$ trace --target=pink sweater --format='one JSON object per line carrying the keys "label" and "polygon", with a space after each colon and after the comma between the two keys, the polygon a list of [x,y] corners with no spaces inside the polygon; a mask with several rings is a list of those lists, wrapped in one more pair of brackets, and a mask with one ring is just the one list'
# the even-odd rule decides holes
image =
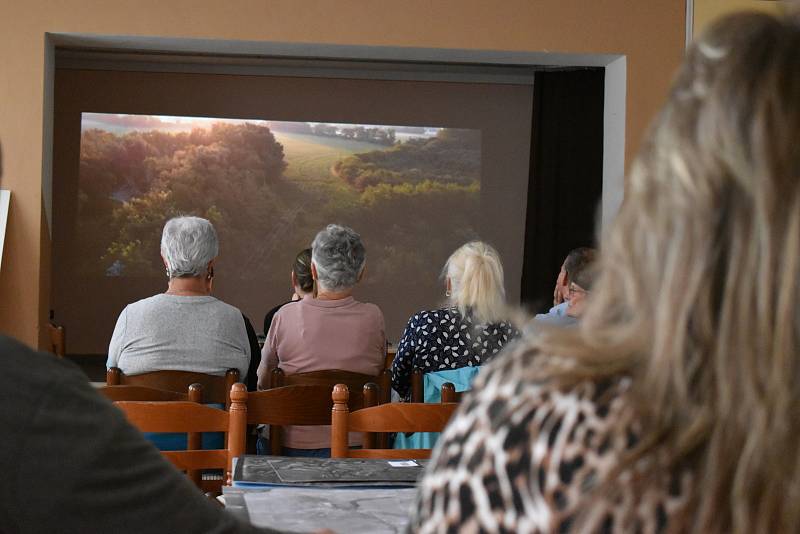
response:
{"label": "pink sweater", "polygon": [[[258,370],[259,387],[267,387],[271,370],[278,366],[287,374],[337,369],[371,375],[376,375],[383,369],[386,349],[385,331],[383,314],[375,304],[357,302],[351,297],[338,300],[320,300],[307,296],[303,300],[286,304],[275,314],[267,336]],[[286,447],[309,449],[330,447],[330,426],[291,426],[284,428],[283,443]]]}

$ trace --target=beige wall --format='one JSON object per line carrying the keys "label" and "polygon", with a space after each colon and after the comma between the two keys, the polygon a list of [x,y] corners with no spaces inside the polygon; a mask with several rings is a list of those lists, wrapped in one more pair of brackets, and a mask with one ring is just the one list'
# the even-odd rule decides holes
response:
{"label": "beige wall", "polygon": [[0,330],[34,346],[41,342],[40,327],[47,319],[49,296],[49,260],[47,232],[42,214],[42,159],[45,32],[64,32],[345,44],[592,53],[626,54],[628,71],[626,129],[626,155],[630,160],[645,126],[666,93],[671,76],[682,55],[685,36],[685,4],[679,0],[589,2],[582,0],[405,0],[397,3],[384,0],[119,0],[0,0],[0,146],[2,150],[1,187],[14,191],[0,279]]}
{"label": "beige wall", "polygon": [[694,0],[693,33],[695,36],[700,34],[707,25],[719,17],[735,11],[748,10],[762,11],[775,14],[781,14],[788,6],[788,2],[784,1],[766,0]]}

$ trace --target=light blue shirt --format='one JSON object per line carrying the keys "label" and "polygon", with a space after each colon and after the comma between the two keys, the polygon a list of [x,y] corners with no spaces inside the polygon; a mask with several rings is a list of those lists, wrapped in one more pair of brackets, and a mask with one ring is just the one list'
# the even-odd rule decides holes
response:
{"label": "light blue shirt", "polygon": [[545,314],[537,314],[534,318],[534,322],[558,326],[568,326],[576,324],[578,322],[577,318],[567,315],[566,312],[569,305],[569,301],[565,301],[560,304],[553,307]]}

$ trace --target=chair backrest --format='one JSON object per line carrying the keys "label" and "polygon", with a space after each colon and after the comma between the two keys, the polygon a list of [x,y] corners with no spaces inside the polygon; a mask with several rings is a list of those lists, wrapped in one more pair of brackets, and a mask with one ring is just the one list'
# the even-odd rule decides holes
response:
{"label": "chair backrest", "polygon": [[211,375],[193,372],[168,370],[164,371],[157,371],[135,375],[125,375],[119,368],[113,367],[107,370],[106,385],[122,385],[141,386],[180,393],[187,391],[191,384],[197,383],[202,385],[204,402],[224,404],[227,410],[230,406],[231,399],[229,394],[233,385],[239,381],[239,369],[228,369],[224,376]]}
{"label": "chair backrest", "polygon": [[50,344],[50,351],[54,354],[60,357],[64,357],[66,354],[66,335],[64,326],[54,324],[48,321],[47,326]]}
{"label": "chair backrest", "polygon": [[385,369],[375,376],[336,369],[291,374],[287,375],[279,367],[272,371],[270,379],[271,388],[292,385],[320,385],[329,387],[331,391],[336,384],[345,384],[356,397],[349,405],[354,406],[353,402],[358,403],[365,384],[370,383],[376,384],[378,388],[378,403],[382,404],[390,401],[391,393],[391,379],[390,372]]}
{"label": "chair backrest", "polygon": [[[189,437],[187,451],[162,451],[162,455],[170,461],[179,469],[187,472],[199,487],[205,489],[200,480],[199,469],[223,469],[225,473],[224,479],[226,484],[231,485],[232,458],[244,455],[247,413],[247,392],[244,384],[238,383],[233,385],[230,395],[231,399],[230,409],[225,411],[193,402],[183,401],[160,402],[142,401],[121,401],[115,403],[126,415],[129,421],[143,432],[176,432],[187,433]],[[202,432],[227,432],[227,449],[200,450],[200,436]]]}
{"label": "chair backrest", "polygon": [[[270,447],[272,455],[281,455],[282,448],[281,425],[329,425],[332,406],[332,390],[337,383],[345,383],[355,393],[349,396],[348,406],[354,410],[388,401],[389,396],[382,393],[390,391],[390,381],[388,373],[384,371],[379,375],[375,376],[340,370],[326,370],[286,375],[281,369],[277,368],[272,371],[270,379],[271,389],[266,391],[279,389],[284,391],[276,396],[276,402],[282,402],[286,413],[290,410],[299,415],[301,409],[290,409],[288,399],[297,399],[306,411],[305,417],[324,415],[322,419],[313,419],[320,422],[301,422],[295,418],[283,423],[261,420],[257,423],[270,424]],[[305,399],[295,396],[295,392],[289,393],[285,388],[289,386],[315,388],[306,390],[309,396]],[[378,439],[383,443],[387,441],[386,436],[382,436]],[[254,424],[256,418],[251,418],[250,424]]]}
{"label": "chair backrest", "polygon": [[[332,388],[320,385],[290,385],[254,392],[248,393],[247,404],[247,421],[248,425],[265,424],[281,426],[286,425],[331,425],[331,411],[333,406],[332,395]],[[366,406],[377,406],[377,386],[371,382],[363,386],[363,401]]]}
{"label": "chair backrest", "polygon": [[442,385],[441,394],[441,402],[446,403],[457,403],[461,401],[464,392],[457,392],[453,383],[447,382]]}
{"label": "chair backrest", "polygon": [[385,369],[390,370],[392,366],[394,360],[396,356],[396,351],[397,351],[396,347],[387,345],[387,349],[384,364]]}
{"label": "chair backrest", "polygon": [[121,385],[105,386],[97,388],[96,391],[108,399],[113,402],[120,401],[186,401],[202,403],[202,385],[194,383],[190,385],[187,393],[182,393],[141,386]]}
{"label": "chair backrest", "polygon": [[348,433],[354,431],[369,433],[382,432],[441,432],[448,422],[458,405],[454,403],[387,403],[350,412],[347,404],[350,391],[345,384],[337,384],[334,388],[332,396],[333,400],[331,438],[331,457],[336,458],[356,457],[361,458],[429,458],[431,449],[375,449],[365,433],[364,448],[351,451],[348,446]]}
{"label": "chair backrest", "polygon": [[[425,402],[424,379],[424,372],[420,369],[413,369],[411,377],[411,403],[420,403]],[[442,402],[460,402],[462,396],[462,392],[456,392],[454,383],[447,382],[442,385],[441,392],[441,398]]]}
{"label": "chair backrest", "polygon": [[[482,367],[476,366],[474,367],[464,367],[456,369],[437,371],[425,373],[420,369],[413,369],[411,376],[411,402],[439,402],[440,393],[449,395],[447,402],[460,402],[463,394],[469,390],[474,379]],[[451,390],[445,393],[445,387],[449,384]]]}

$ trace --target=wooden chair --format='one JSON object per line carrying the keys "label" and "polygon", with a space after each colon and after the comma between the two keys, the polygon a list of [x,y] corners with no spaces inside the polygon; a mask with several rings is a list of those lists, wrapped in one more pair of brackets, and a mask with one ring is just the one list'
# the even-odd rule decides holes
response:
{"label": "wooden chair", "polygon": [[[282,455],[282,444],[280,428],[286,425],[331,425],[332,388],[324,385],[289,385],[256,392],[249,392],[247,400],[247,421],[249,425],[270,424],[270,446],[272,455]],[[357,409],[367,406],[374,406],[378,404],[378,387],[373,383],[368,383],[363,386],[362,397],[352,396],[351,401],[355,400],[349,409]]]}
{"label": "wooden chair", "polygon": [[[229,410],[225,411],[193,402],[180,401],[162,402],[138,401],[122,401],[115,403],[126,415],[129,421],[143,432],[187,432],[188,446],[186,451],[162,451],[162,455],[170,461],[179,469],[186,472],[203,491],[220,491],[223,481],[214,481],[208,485],[203,485],[199,469],[224,469],[224,482],[230,486],[232,475],[232,459],[244,455],[244,450],[247,414],[247,392],[244,384],[238,383],[233,385],[230,395],[231,403]],[[200,436],[202,432],[227,432],[227,449],[200,450]]]}
{"label": "wooden chair", "polygon": [[[411,403],[417,403],[424,402],[424,372],[420,369],[413,369],[411,376]],[[455,385],[450,382],[445,382],[442,386],[442,402],[460,402],[463,396],[467,392],[456,392]]]}
{"label": "wooden chair", "polygon": [[330,387],[331,391],[336,384],[345,384],[354,392],[361,392],[366,383],[375,383],[378,388],[378,401],[380,405],[391,401],[391,379],[390,372],[385,369],[375,376],[336,369],[309,372],[286,375],[279,367],[272,371],[270,378],[270,388],[292,385],[322,385]]}
{"label": "wooden chair", "polygon": [[388,346],[387,344],[387,349],[384,364],[385,370],[390,370],[392,366],[394,360],[396,356],[397,348],[393,346]]}
{"label": "wooden chair", "polygon": [[365,433],[364,449],[350,450],[348,446],[348,432],[359,431],[367,433],[382,432],[441,432],[448,422],[458,405],[454,403],[390,403],[361,409],[351,413],[348,407],[349,390],[345,384],[337,384],[334,388],[332,396],[333,400],[331,438],[331,458],[348,458],[425,459],[430,457],[430,449],[388,449],[374,448],[374,441]]}
{"label": "wooden chair", "polygon": [[[281,369],[275,368],[270,375],[270,383],[271,389],[285,386],[321,386],[327,389],[327,395],[330,399],[335,384],[345,384],[353,392],[347,404],[354,410],[367,406],[390,402],[390,393],[391,383],[389,371],[383,370],[379,375],[374,376],[336,369],[293,374],[287,375]],[[280,426],[271,424],[270,429],[271,451],[273,455],[281,455],[282,441],[280,434]],[[377,388],[376,394],[377,402],[365,398],[368,384],[374,384]],[[377,436],[378,441],[385,446],[388,441],[388,435]],[[328,409],[325,425],[330,424],[330,410],[333,403],[327,403]]]}
{"label": "wooden chair", "polygon": [[120,385],[141,386],[180,393],[187,391],[190,385],[196,383],[202,385],[204,402],[224,404],[226,409],[229,409],[231,400],[229,394],[233,385],[239,381],[239,369],[229,369],[224,376],[220,376],[184,371],[157,371],[135,375],[127,376],[119,368],[113,367],[107,370],[106,381],[107,386]]}
{"label": "wooden chair", "polygon": [[186,401],[202,403],[202,385],[196,383],[190,385],[187,393],[183,393],[152,388],[142,386],[120,385],[105,386],[97,388],[96,391],[108,399],[113,402],[122,401],[156,401],[160,402],[175,401]]}
{"label": "wooden chair", "polygon": [[60,357],[64,357],[66,354],[66,335],[64,326],[58,325],[48,321],[47,326],[50,344],[50,351],[54,354]]}

